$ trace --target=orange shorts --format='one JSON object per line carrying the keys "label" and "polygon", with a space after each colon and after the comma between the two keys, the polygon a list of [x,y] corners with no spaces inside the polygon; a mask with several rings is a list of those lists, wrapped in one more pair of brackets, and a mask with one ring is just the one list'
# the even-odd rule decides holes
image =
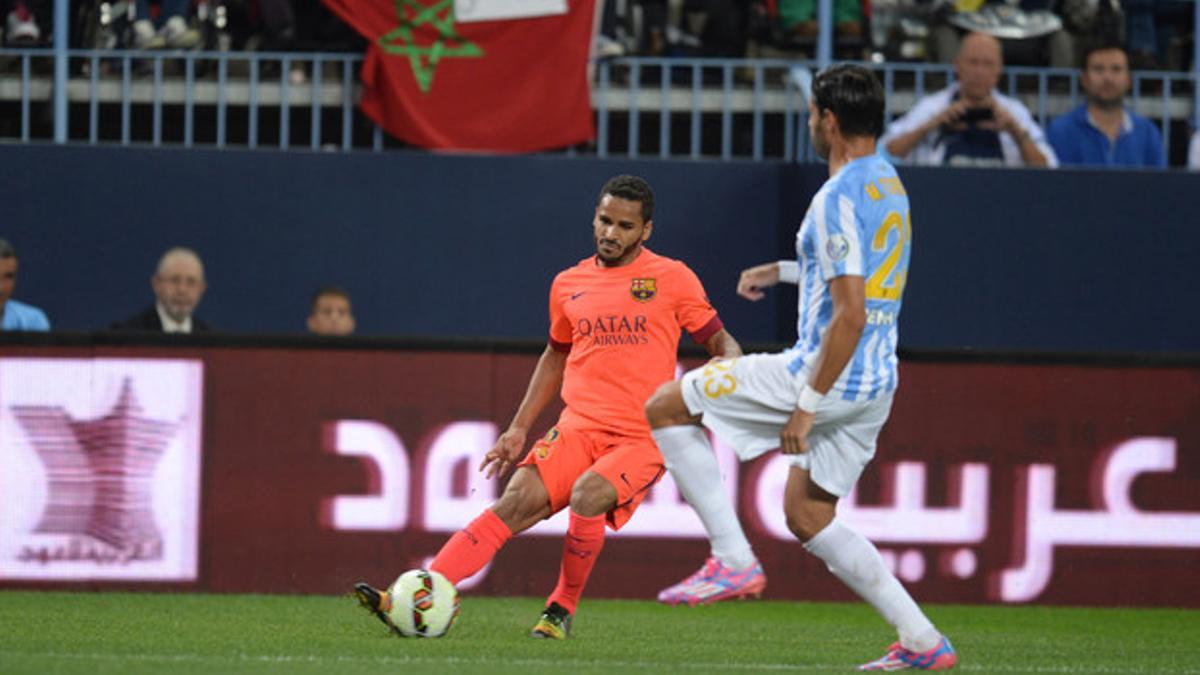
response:
{"label": "orange shorts", "polygon": [[661,454],[651,437],[639,438],[600,431],[553,427],[544,437],[536,442],[518,466],[534,466],[548,492],[552,513],[568,507],[574,483],[589,470],[603,477],[617,489],[617,506],[607,513],[606,520],[611,529],[618,530],[628,521],[649,490],[666,471]]}

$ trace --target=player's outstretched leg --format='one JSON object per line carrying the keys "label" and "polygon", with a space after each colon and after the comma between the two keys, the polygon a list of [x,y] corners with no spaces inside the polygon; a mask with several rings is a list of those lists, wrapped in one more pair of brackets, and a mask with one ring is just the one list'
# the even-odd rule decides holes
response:
{"label": "player's outstretched leg", "polygon": [[499,550],[512,536],[527,529],[550,514],[549,497],[536,469],[522,466],[514,475],[500,499],[447,541],[435,557],[429,568],[442,574],[454,584],[476,573],[491,561]]}
{"label": "player's outstretched leg", "polygon": [[668,604],[706,604],[727,599],[760,596],[766,585],[766,577],[742,529],[733,506],[723,488],[716,456],[703,429],[695,424],[686,408],[678,381],[663,384],[647,403],[646,411],[656,442],[681,493],[702,520],[712,545],[712,555],[697,572],[659,593],[658,601]]}
{"label": "player's outstretched leg", "polygon": [[[551,514],[547,492],[535,468],[522,467],[518,469],[499,500],[446,542],[428,568],[438,572],[454,584],[476,573],[486,565],[512,536],[523,531]],[[394,631],[395,627],[387,617],[391,595],[360,581],[355,587],[355,594],[362,606],[370,611]]]}
{"label": "player's outstretched leg", "polygon": [[887,622],[896,629],[900,639],[884,657],[860,667],[867,670],[923,669],[942,670],[952,668],[957,661],[957,656],[947,639],[940,634],[894,575],[888,570],[875,546],[859,533],[834,518],[837,498],[812,481],[807,471],[794,466],[790,470],[785,492],[785,511],[788,527],[802,542],[807,551],[824,561],[829,570],[877,610]]}

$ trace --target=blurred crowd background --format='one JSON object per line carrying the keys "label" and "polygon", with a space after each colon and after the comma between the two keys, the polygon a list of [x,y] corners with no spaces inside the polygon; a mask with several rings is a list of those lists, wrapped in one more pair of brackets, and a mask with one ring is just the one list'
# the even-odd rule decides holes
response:
{"label": "blurred crowd background", "polygon": [[[836,57],[851,60],[952,62],[963,33],[985,31],[1003,40],[1007,64],[1076,68],[1088,40],[1100,35],[1126,43],[1134,69],[1192,69],[1193,2],[1189,0],[833,0]],[[111,49],[185,49],[324,52],[361,51],[364,42],[317,0],[71,0],[72,47]],[[605,0],[597,48],[598,55],[760,57],[812,56],[817,37],[816,0]],[[35,46],[49,43],[53,0],[3,0],[5,46]]]}

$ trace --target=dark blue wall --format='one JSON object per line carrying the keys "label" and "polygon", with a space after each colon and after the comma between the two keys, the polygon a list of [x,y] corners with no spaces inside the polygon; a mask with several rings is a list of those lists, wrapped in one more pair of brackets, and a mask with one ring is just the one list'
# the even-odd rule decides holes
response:
{"label": "dark blue wall", "polygon": [[1200,326],[1195,277],[1200,257],[1200,175],[1179,172],[1035,171],[909,169],[901,172],[913,205],[914,250],[904,308],[902,342],[910,346],[1103,351],[1200,351]]}
{"label": "dark blue wall", "polygon": [[[398,153],[331,154],[0,146],[0,234],[18,246],[22,264],[17,297],[44,307],[58,329],[79,330],[101,328],[151,302],[149,279],[158,255],[169,246],[185,243],[202,252],[211,286],[199,313],[224,329],[241,332],[299,332],[303,326],[309,295],[317,286],[334,283],[350,289],[364,334],[462,335],[541,338],[546,327],[546,292],[554,273],[591,252],[590,221],[597,189],[609,175],[624,172],[643,174],[656,189],[658,204],[652,248],[693,265],[734,334],[747,341],[792,339],[795,292],[785,290],[759,306],[735,298],[732,288],[743,266],[790,254],[796,225],[826,169],[772,164],[461,157]],[[1200,259],[1200,174],[905,169],[902,173],[913,204],[914,253],[902,325],[902,343],[909,348],[974,347],[994,349],[1118,351],[1200,351],[1200,330],[1191,298],[1193,268]]]}
{"label": "dark blue wall", "polygon": [[17,297],[46,308],[56,329],[100,328],[151,303],[150,277],[160,252],[177,243],[195,247],[204,258],[210,287],[198,313],[227,331],[303,331],[310,295],[319,285],[340,284],[352,293],[361,333],[544,337],[547,325],[547,293],[554,274],[593,252],[591,220],[599,187],[614,173],[637,171],[656,189],[658,205],[651,247],[661,254],[685,259],[697,270],[726,321],[743,329],[749,339],[769,339],[778,333],[776,312],[734,300],[734,283],[743,264],[777,255],[779,174],[773,165],[689,164],[604,162],[546,158],[485,158],[396,153],[333,154],[103,149],[11,146],[0,148],[0,199],[6,205],[0,232],[17,246],[22,264]]}

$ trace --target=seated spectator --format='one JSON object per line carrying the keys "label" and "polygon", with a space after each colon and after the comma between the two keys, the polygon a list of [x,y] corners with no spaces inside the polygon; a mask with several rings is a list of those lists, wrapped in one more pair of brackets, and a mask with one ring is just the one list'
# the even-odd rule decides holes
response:
{"label": "seated spectator", "polygon": [[133,24],[134,46],[139,49],[193,49],[199,46],[201,39],[200,33],[189,25],[188,18],[189,0],[161,0],[160,11],[155,19],[152,14],[149,0],[136,0],[136,19]]}
{"label": "seated spectator", "polygon": [[50,331],[50,324],[44,312],[36,307],[12,299],[16,284],[19,262],[14,249],[6,240],[0,239],[0,331]]}
{"label": "seated spectator", "polygon": [[211,332],[212,328],[205,322],[193,315],[206,289],[203,265],[198,255],[190,249],[182,247],[169,249],[160,259],[156,273],[152,278],[152,286],[156,299],[155,304],[142,312],[112,325],[112,330],[138,332],[191,333]]}
{"label": "seated spectator", "polygon": [[5,8],[4,45],[12,47],[31,47],[40,43],[42,35],[39,23],[45,21],[47,17],[43,11],[45,4],[44,0],[10,0],[0,5]]}
{"label": "seated spectator", "polygon": [[1057,163],[1054,153],[1046,142],[1042,131],[1023,104],[996,91],[1003,65],[1000,44],[994,37],[980,33],[970,33],[963,41],[955,63],[957,82],[942,90],[919,100],[909,112],[890,124],[879,145],[891,157],[920,165],[983,166],[1022,166],[1055,167]]}
{"label": "seated spectator", "polygon": [[[1002,40],[1002,50],[1007,61],[1023,65],[1076,68],[1076,45],[1080,39],[1094,33],[1090,27],[1077,26],[1074,21],[1064,27],[1064,18],[1051,11],[1056,3],[1051,0],[960,0],[939,4],[929,28],[929,40],[932,60],[950,64],[958,52],[962,34],[974,31],[984,32]],[[1072,3],[1072,19],[1089,19],[1097,15],[1097,5],[1093,3]],[[1088,12],[1077,9],[1082,4],[1088,7]]]}
{"label": "seated spectator", "polygon": [[307,1],[292,4],[292,17],[295,23],[296,39],[293,47],[301,51],[324,52],[359,52],[363,50],[365,41],[361,36],[332,12],[324,3]]}
{"label": "seated spectator", "polygon": [[1174,70],[1182,69],[1186,62],[1186,55],[1191,49],[1185,49],[1187,30],[1192,22],[1195,0],[1123,0],[1128,24],[1128,41],[1135,70],[1166,68]]}
{"label": "seated spectator", "polygon": [[315,335],[338,336],[352,335],[355,329],[355,319],[352,312],[350,296],[345,290],[337,287],[326,287],[317,291],[312,298],[311,311],[307,321],[308,330]]}
{"label": "seated spectator", "polygon": [[[818,26],[816,19],[816,0],[778,0],[778,10],[782,28],[787,35],[797,38],[808,39],[817,38]],[[839,37],[860,37],[862,33],[862,7],[861,0],[832,0],[835,34]]]}
{"label": "seated spectator", "polygon": [[[294,2],[290,0],[270,0],[261,5],[259,13],[264,33],[263,47],[267,49],[294,50],[304,52],[359,52],[365,48],[365,41],[350,27],[319,1]],[[312,63],[306,61],[293,61],[288,75],[291,82],[298,85],[310,80]]]}
{"label": "seated spectator", "polygon": [[1128,55],[1121,46],[1111,43],[1094,45],[1085,52],[1080,84],[1086,93],[1087,101],[1054,121],[1049,127],[1048,138],[1060,162],[1066,165],[1156,167],[1166,167],[1166,162],[1160,133],[1153,123],[1124,106],[1124,97],[1131,85]]}

